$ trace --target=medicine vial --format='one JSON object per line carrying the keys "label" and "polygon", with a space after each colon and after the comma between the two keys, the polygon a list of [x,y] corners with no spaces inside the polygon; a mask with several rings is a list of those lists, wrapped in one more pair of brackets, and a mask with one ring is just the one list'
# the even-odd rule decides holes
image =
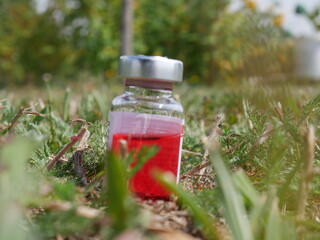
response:
{"label": "medicine vial", "polygon": [[[113,99],[111,109],[109,116],[110,125],[108,147],[119,153],[122,140],[126,141],[128,151],[133,151],[133,156],[137,156],[142,146],[157,146],[158,152],[150,159],[142,167],[129,181],[129,189],[137,196],[144,199],[169,199],[169,193],[155,181],[152,174],[154,169],[164,172],[171,172],[175,177],[177,183],[179,178],[182,142],[184,120],[183,119],[183,108],[181,104],[173,98],[173,84],[182,81],[183,71],[183,63],[180,61],[164,57],[139,55],[137,56],[121,56],[119,63],[119,77],[124,80],[125,90],[123,94]],[[138,160],[136,158],[131,165],[134,166]]]}

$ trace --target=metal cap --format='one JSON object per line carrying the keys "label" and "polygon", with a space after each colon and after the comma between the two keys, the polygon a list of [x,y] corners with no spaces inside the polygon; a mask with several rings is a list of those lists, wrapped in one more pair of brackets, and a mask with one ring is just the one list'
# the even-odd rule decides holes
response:
{"label": "metal cap", "polygon": [[124,78],[137,79],[146,81],[147,80],[156,80],[170,82],[181,82],[183,75],[183,64],[180,60],[170,59],[166,57],[137,55],[138,56],[121,56],[119,63],[119,77]]}

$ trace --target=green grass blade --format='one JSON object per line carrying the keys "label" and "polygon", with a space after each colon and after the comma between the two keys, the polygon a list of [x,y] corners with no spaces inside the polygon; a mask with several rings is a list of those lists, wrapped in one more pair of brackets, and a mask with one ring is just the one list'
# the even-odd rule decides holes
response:
{"label": "green grass blade", "polygon": [[[143,166],[146,162],[152,158],[158,151],[159,150],[158,147],[154,146],[148,147],[150,146],[142,146],[142,147],[139,152],[137,158],[136,156],[137,161],[135,165],[131,168],[129,168],[129,177],[131,177],[135,175]],[[132,159],[136,159],[132,156],[131,155]]]}
{"label": "green grass blade", "polygon": [[94,98],[96,101],[100,109],[102,115],[102,119],[105,120],[109,119],[108,118],[108,107],[109,105],[105,102],[102,94],[99,94],[99,92],[95,91],[93,93]]}
{"label": "green grass blade", "polygon": [[171,175],[168,175],[159,171],[155,171],[154,176],[157,181],[169,191],[176,195],[178,197],[179,201],[183,202],[191,211],[195,219],[203,226],[204,230],[208,237],[210,236],[210,239],[214,239],[218,240],[222,239],[214,225],[214,219],[207,214],[207,211],[199,206],[196,201],[191,194],[181,189],[175,184],[174,180]]}
{"label": "green grass blade", "polygon": [[33,175],[27,173],[25,169],[25,163],[31,153],[36,148],[36,143],[28,139],[16,139],[0,148],[0,228],[0,239],[6,240],[13,239],[35,239],[33,226],[29,224],[26,224],[25,213],[26,210],[24,204],[33,198],[32,193],[33,195]]}
{"label": "green grass blade", "polygon": [[108,206],[107,210],[112,220],[113,230],[115,233],[119,233],[127,228],[131,210],[130,204],[131,205],[130,199],[127,187],[127,181],[124,164],[123,165],[122,159],[118,158],[112,151],[107,154],[107,192]]}
{"label": "green grass blade", "polygon": [[232,178],[226,168],[219,154],[215,153],[211,153],[211,158],[218,178],[218,182],[222,192],[222,202],[224,206],[224,213],[225,217],[233,235],[235,240],[253,240],[252,230],[245,209],[243,201],[239,193],[236,189],[232,181]]}
{"label": "green grass blade", "polygon": [[320,222],[313,220],[308,219],[306,220],[297,220],[297,224],[310,228],[316,230],[320,232]]}
{"label": "green grass blade", "polygon": [[240,171],[242,172],[237,172],[233,177],[233,181],[235,185],[237,188],[245,198],[247,200],[248,200],[251,205],[255,204],[258,200],[259,202],[259,195],[251,183],[249,178],[247,176],[244,171]]}
{"label": "green grass blade", "polygon": [[106,170],[102,170],[102,171],[95,175],[94,179],[86,186],[84,191],[86,192],[84,193],[88,193],[94,189],[102,179],[107,172]]}
{"label": "green grass blade", "polygon": [[256,202],[254,207],[251,211],[250,213],[250,217],[251,227],[253,232],[256,239],[262,238],[264,231],[267,219],[268,219],[270,213],[270,209],[271,209],[276,196],[276,190],[272,187],[270,190],[261,197],[260,201]]}
{"label": "green grass blade", "polygon": [[265,235],[264,239],[267,240],[281,240],[283,239],[281,235],[282,231],[282,222],[278,212],[277,201],[273,201],[272,205],[271,206],[270,213],[267,224],[266,223]]}
{"label": "green grass blade", "polygon": [[65,92],[64,98],[63,101],[63,119],[64,121],[68,121],[69,117],[70,117],[69,114],[69,109],[70,97],[71,93],[70,88],[67,88]]}

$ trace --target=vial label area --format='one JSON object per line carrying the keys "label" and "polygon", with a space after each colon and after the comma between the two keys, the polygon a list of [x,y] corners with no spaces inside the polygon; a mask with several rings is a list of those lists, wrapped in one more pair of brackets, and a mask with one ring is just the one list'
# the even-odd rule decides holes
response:
{"label": "vial label area", "polygon": [[[183,120],[175,117],[164,116],[148,114],[117,112],[111,112],[110,115],[109,148],[113,149],[114,151],[119,152],[120,148],[120,140],[127,140],[128,150],[133,151],[135,156],[139,152],[142,146],[155,146],[158,148],[158,152],[150,159],[143,166],[129,181],[129,188],[134,194],[142,198],[155,199],[169,199],[169,193],[156,182],[152,176],[153,169],[157,169],[163,171],[172,173],[178,181],[179,174],[183,128]],[[137,160],[136,158],[132,165],[133,167]]]}

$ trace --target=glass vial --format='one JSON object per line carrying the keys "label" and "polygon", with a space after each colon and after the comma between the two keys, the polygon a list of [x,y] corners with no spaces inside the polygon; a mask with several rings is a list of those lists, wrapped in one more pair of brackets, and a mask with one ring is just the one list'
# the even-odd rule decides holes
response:
{"label": "glass vial", "polygon": [[175,177],[177,183],[179,178],[183,129],[183,108],[181,104],[173,98],[172,92],[173,84],[182,81],[183,67],[182,61],[160,57],[137,55],[139,56],[121,56],[119,64],[119,77],[124,79],[125,86],[125,90],[123,94],[113,99],[112,104],[111,111],[109,115],[110,124],[109,137],[109,148],[112,148],[116,152],[120,150],[120,140],[127,140],[128,151],[134,151],[136,156],[142,146],[156,146],[158,151],[129,181],[129,189],[136,195],[142,198],[155,199],[169,199],[169,193],[153,180],[152,170],[157,169],[162,171],[171,172]]}

